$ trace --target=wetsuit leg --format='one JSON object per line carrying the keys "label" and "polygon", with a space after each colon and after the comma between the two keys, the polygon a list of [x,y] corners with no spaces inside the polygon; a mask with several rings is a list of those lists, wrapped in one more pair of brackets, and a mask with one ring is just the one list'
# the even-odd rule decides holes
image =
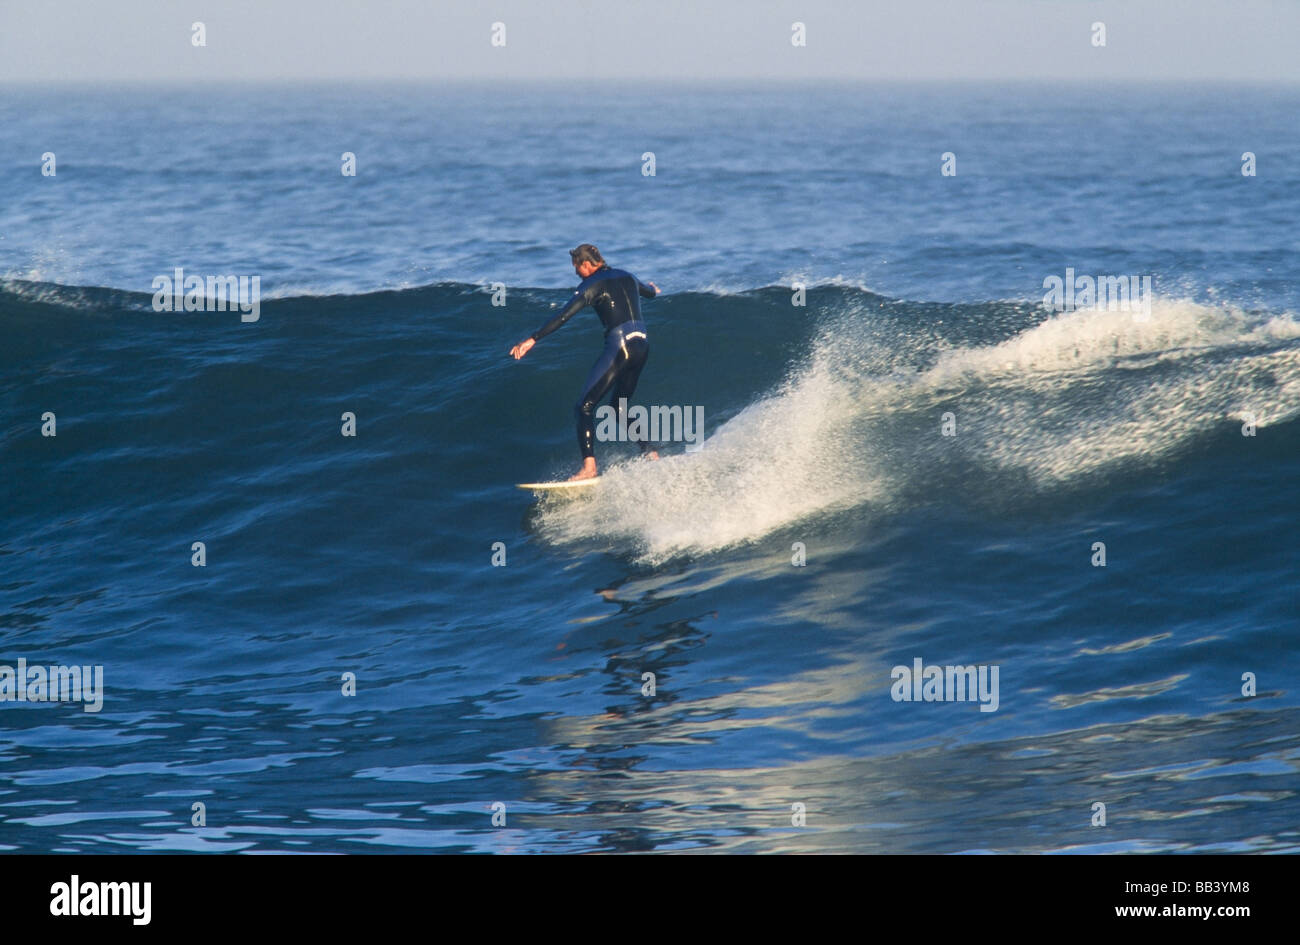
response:
{"label": "wetsuit leg", "polygon": [[626,362],[625,349],[616,339],[612,339],[590,371],[581,396],[574,409],[579,447],[583,457],[594,457],[594,425],[593,414],[596,407],[613,385],[620,370]]}
{"label": "wetsuit leg", "polygon": [[[625,365],[618,373],[614,383],[614,389],[610,402],[620,414],[620,421],[624,420],[621,401],[631,402],[640,374],[648,358],[649,345],[644,338],[637,338],[626,341],[627,357]],[[636,443],[642,453],[646,452],[655,446],[647,440],[641,440]]]}

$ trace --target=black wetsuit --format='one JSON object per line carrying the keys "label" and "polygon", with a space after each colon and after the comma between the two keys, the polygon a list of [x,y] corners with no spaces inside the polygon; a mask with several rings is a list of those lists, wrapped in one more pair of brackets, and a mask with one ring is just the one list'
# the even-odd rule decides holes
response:
{"label": "black wetsuit", "polygon": [[[605,265],[584,279],[567,305],[530,337],[537,341],[556,330],[588,304],[595,309],[605,329],[605,349],[590,371],[581,396],[574,409],[579,447],[584,458],[594,456],[594,409],[606,393],[614,389],[610,402],[618,410],[622,398],[631,399],[649,351],[645,325],[641,320],[638,296],[653,298],[657,292],[625,271]],[[649,442],[641,441],[637,444],[643,452],[650,448]]]}

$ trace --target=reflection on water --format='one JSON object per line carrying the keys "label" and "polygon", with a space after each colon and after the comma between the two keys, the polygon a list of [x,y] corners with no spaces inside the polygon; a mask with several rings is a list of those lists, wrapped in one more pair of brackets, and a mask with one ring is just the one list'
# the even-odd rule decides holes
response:
{"label": "reflection on water", "polygon": [[[1300,851],[1296,795],[1300,750],[1300,711],[1229,702],[1202,716],[1160,712],[1118,723],[1092,723],[1081,713],[1110,698],[1136,707],[1181,681],[1168,676],[1145,691],[1099,690],[1071,699],[1043,688],[1026,692],[1007,659],[1007,711],[984,716],[968,704],[896,704],[888,698],[890,650],[909,631],[850,633],[841,607],[827,603],[804,614],[816,618],[715,653],[748,629],[742,607],[733,621],[699,606],[709,575],[684,569],[675,577],[625,575],[594,589],[606,616],[578,623],[545,644],[548,654],[527,664],[546,669],[474,696],[449,694],[424,704],[342,714],[286,705],[268,697],[189,697],[182,708],[146,691],[117,696],[134,708],[92,720],[27,707],[4,735],[0,843],[21,850],[321,852],[358,850],[536,852],[622,851],[845,852],[867,853]],[[1054,720],[1055,730],[1017,734],[1017,717]],[[1145,647],[1117,643],[1096,649],[1120,660]],[[190,824],[195,801],[206,804],[206,827]],[[504,803],[505,824],[492,826],[495,801]],[[1097,803],[1105,804],[1106,825],[1091,825]]]}

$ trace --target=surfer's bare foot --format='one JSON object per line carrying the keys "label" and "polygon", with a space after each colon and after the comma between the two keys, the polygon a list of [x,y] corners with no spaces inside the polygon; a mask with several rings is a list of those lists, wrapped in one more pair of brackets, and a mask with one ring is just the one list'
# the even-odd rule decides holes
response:
{"label": "surfer's bare foot", "polygon": [[576,474],[570,477],[568,481],[576,481],[594,478],[598,476],[596,460],[591,457],[585,457],[582,469]]}
{"label": "surfer's bare foot", "polygon": [[651,450],[646,453],[647,458],[653,461],[656,461],[660,458],[658,452]]}

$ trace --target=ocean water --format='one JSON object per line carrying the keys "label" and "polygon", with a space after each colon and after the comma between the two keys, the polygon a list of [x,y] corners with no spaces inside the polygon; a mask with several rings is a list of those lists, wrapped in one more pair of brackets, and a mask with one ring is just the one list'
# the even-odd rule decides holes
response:
{"label": "ocean water", "polygon": [[[1299,89],[1261,86],[619,85],[588,109],[557,85],[0,87],[0,664],[102,666],[102,705],[0,701],[0,849],[24,852],[1296,852],[1300,847],[1296,490],[1300,477]],[[601,342],[596,319],[584,312],[517,364],[506,357],[572,290],[567,249],[585,240],[664,292],[643,306],[652,345],[637,401],[703,407],[703,447],[643,463],[626,444],[598,444],[605,481],[582,499],[539,502],[513,485],[577,468],[570,407]],[[155,312],[152,279],[174,271],[260,277],[260,312]],[[893,668],[914,662],[998,668],[996,710],[974,701],[896,701]],[[1043,280],[1075,274],[1151,277],[1144,311],[1048,308]]]}

